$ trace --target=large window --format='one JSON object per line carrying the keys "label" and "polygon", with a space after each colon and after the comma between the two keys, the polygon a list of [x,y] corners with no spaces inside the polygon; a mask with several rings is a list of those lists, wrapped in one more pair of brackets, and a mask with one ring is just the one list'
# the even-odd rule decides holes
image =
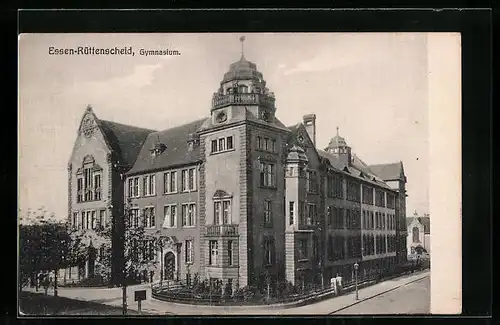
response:
{"label": "large window", "polygon": [[308,244],[307,239],[299,239],[298,244],[299,251],[298,252],[298,258],[301,259],[308,259]]}
{"label": "large window", "polygon": [[394,209],[395,207],[395,198],[394,194],[390,193],[387,193],[387,208]]}
{"label": "large window", "polygon": [[101,170],[100,168],[96,168],[94,164],[85,163],[83,169],[78,170],[80,171],[77,174],[77,194],[76,199],[78,203],[87,201],[100,200],[102,199],[102,181]]}
{"label": "large window", "polygon": [[272,201],[270,200],[265,200],[264,203],[264,225],[267,226],[272,226],[273,222],[272,221]]}
{"label": "large window", "polygon": [[98,228],[100,229],[104,229],[106,227],[105,210],[101,210],[99,211],[99,215]]}
{"label": "large window", "polygon": [[273,260],[273,253],[274,247],[273,249],[274,243],[274,242],[273,238],[269,237],[266,237],[265,236],[263,245],[264,249],[264,265],[273,265],[274,261]]}
{"label": "large window", "polygon": [[209,265],[215,265],[217,264],[218,248],[218,242],[215,240],[210,240],[209,243]]}
{"label": "large window", "polygon": [[359,202],[360,200],[360,184],[354,181],[350,180],[348,180],[347,183],[347,200]]}
{"label": "large window", "polygon": [[214,200],[214,224],[230,224],[232,223],[231,216],[231,202],[230,198],[225,200]]}
{"label": "large window", "polygon": [[193,263],[193,251],[194,253],[193,246],[193,241],[191,240],[186,240],[185,243],[185,263]]}
{"label": "large window", "polygon": [[363,204],[373,205],[373,188],[365,185],[362,185],[363,195]]}
{"label": "large window", "polygon": [[139,177],[133,177],[128,179],[128,193],[129,197],[138,197],[140,196],[139,187]]}
{"label": "large window", "polygon": [[383,190],[377,189],[375,191],[375,205],[381,207],[385,207],[385,194]]}
{"label": "large window", "polygon": [[318,182],[317,175],[316,171],[307,171],[306,175],[307,179],[307,191],[313,193],[317,193],[318,189]]}
{"label": "large window", "polygon": [[272,152],[276,152],[276,140],[270,138],[258,136],[257,139],[257,149]]}
{"label": "large window", "polygon": [[101,200],[102,196],[101,179],[101,174],[99,173],[95,173],[94,176],[94,200]]}
{"label": "large window", "polygon": [[165,206],[164,207],[164,221],[163,226],[167,228],[173,228],[177,227],[177,206],[175,205],[167,205]]}
{"label": "large window", "polygon": [[145,227],[152,228],[156,227],[155,209],[154,207],[147,207],[143,209],[145,210],[144,211]]}
{"label": "large window", "polygon": [[345,237],[340,235],[339,236],[335,236],[333,240],[333,259],[335,260],[339,260],[344,259],[345,255],[345,251],[344,246]]}
{"label": "large window", "polygon": [[152,175],[147,175],[143,176],[143,192],[144,196],[152,196],[156,195],[156,185],[155,176],[154,174]]}
{"label": "large window", "polygon": [[327,177],[327,197],[343,198],[343,192],[342,179],[340,175],[335,175],[329,174]]}
{"label": "large window", "polygon": [[195,225],[196,211],[196,204],[194,203],[190,203],[186,204],[182,204],[182,226],[185,227],[192,227]]}
{"label": "large window", "polygon": [[175,171],[171,171],[169,172],[165,172],[164,175],[164,193],[168,194],[169,193],[176,193],[177,191],[177,172]]}
{"label": "large window", "polygon": [[140,216],[139,209],[137,208],[131,208],[129,214],[129,218],[128,223],[129,221],[129,227],[134,228],[135,228],[139,227],[140,223]]}
{"label": "large window", "polygon": [[227,151],[234,149],[234,147],[233,136],[230,136],[221,138],[215,139],[213,139],[211,143],[211,152],[214,153],[222,152]]}
{"label": "large window", "polygon": [[182,170],[181,175],[181,181],[182,191],[195,191],[196,189],[196,168],[188,168],[190,169],[186,169]]}
{"label": "large window", "polygon": [[265,162],[261,162],[260,165],[260,186],[265,187],[276,187],[276,165],[273,163]]}
{"label": "large window", "polygon": [[419,233],[419,228],[417,227],[413,227],[412,231],[413,241],[415,243],[416,243],[420,242]]}
{"label": "large window", "polygon": [[317,208],[316,204],[308,204],[308,214],[306,222],[308,225],[312,225],[315,224],[317,217]]}

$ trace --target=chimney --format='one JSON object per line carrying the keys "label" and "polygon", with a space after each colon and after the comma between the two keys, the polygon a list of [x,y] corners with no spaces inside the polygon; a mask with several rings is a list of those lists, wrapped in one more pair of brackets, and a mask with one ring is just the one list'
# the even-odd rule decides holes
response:
{"label": "chimney", "polygon": [[313,142],[314,147],[316,147],[316,124],[315,126],[316,115],[314,114],[308,114],[303,116],[303,123],[309,136]]}

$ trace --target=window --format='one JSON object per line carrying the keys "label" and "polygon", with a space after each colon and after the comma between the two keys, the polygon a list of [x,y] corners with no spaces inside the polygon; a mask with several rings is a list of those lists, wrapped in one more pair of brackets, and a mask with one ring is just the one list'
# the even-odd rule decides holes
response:
{"label": "window", "polygon": [[130,208],[129,227],[131,227],[135,228],[139,227],[139,209],[137,208],[132,208],[131,210]]}
{"label": "window", "polygon": [[266,237],[265,236],[263,245],[264,247],[264,265],[273,265],[273,249],[274,241],[272,238]]}
{"label": "window", "polygon": [[177,206],[175,205],[168,205],[164,206],[164,222],[163,226],[167,228],[175,228],[177,225],[176,218],[177,220],[176,210]]}
{"label": "window", "polygon": [[165,172],[164,175],[164,193],[168,194],[169,193],[173,193],[177,192],[177,173],[176,171],[173,171],[169,172]]}
{"label": "window", "polygon": [[333,261],[334,259],[334,250],[333,237],[332,235],[328,235],[327,250],[327,254],[328,260]]}
{"label": "window", "polygon": [[181,181],[182,191],[192,191],[196,190],[196,168],[188,168],[190,169],[186,169],[182,170],[181,175]]}
{"label": "window", "polygon": [[338,235],[340,236],[335,236],[335,238],[333,240],[333,259],[335,260],[339,260],[343,259],[345,255],[344,252],[344,236]]}
{"label": "window", "polygon": [[85,229],[86,221],[85,222],[86,217],[86,213],[84,212],[82,212],[81,215],[81,229]]}
{"label": "window", "polygon": [[394,194],[388,193],[387,194],[387,208],[394,209],[395,207],[395,198]]}
{"label": "window", "polygon": [[191,240],[186,240],[185,243],[185,263],[193,263],[193,241]]}
{"label": "window", "polygon": [[375,228],[374,212],[373,211],[370,211],[370,215],[371,215],[370,219],[371,229],[375,229]]}
{"label": "window", "polygon": [[233,241],[229,239],[227,248],[228,260],[228,265],[231,266],[233,265]]}
{"label": "window", "polygon": [[301,259],[307,259],[308,257],[308,246],[307,239],[299,239],[299,251],[298,258]]}
{"label": "window", "polygon": [[104,229],[106,226],[105,214],[105,210],[100,210],[99,213],[99,219],[98,226],[100,229]]}
{"label": "window", "polygon": [[82,178],[78,178],[77,181],[77,201],[78,203],[83,201],[83,180]]}
{"label": "window", "polygon": [[313,225],[315,222],[317,214],[317,208],[316,204],[308,204],[308,216],[306,221],[308,225]]}
{"label": "window", "polygon": [[307,191],[312,193],[316,193],[318,189],[317,175],[315,171],[307,171],[306,178],[307,176]]}
{"label": "window", "polygon": [[363,204],[373,205],[373,189],[374,188],[363,185],[362,187],[363,193]]}
{"label": "window", "polygon": [[272,226],[272,201],[270,200],[265,200],[264,203],[264,224],[267,226]]}
{"label": "window", "polygon": [[260,186],[265,187],[275,187],[276,185],[276,171],[275,164],[266,162],[261,162],[260,165]]}
{"label": "window", "polygon": [[73,227],[76,228],[78,227],[78,212],[74,212],[73,214],[72,223]]}
{"label": "window", "polygon": [[155,215],[155,208],[153,207],[146,207],[144,210],[145,222],[145,226],[149,228],[154,228],[156,224]]}
{"label": "window", "polygon": [[92,217],[92,213],[91,211],[87,211],[86,214],[87,214],[86,219],[86,229],[91,229]]}
{"label": "window", "polygon": [[384,191],[380,190],[381,189],[376,189],[375,192],[375,205],[381,207],[385,207],[385,195]]}
{"label": "window", "polygon": [[419,235],[419,228],[417,227],[413,227],[412,231],[413,241],[415,243],[416,243],[420,242]]}
{"label": "window", "polygon": [[214,201],[214,224],[230,224],[232,223],[231,216],[231,200],[216,200],[218,201]]}
{"label": "window", "polygon": [[139,177],[128,178],[128,185],[129,197],[139,197]]}
{"label": "window", "polygon": [[359,202],[360,200],[360,186],[357,182],[351,181],[347,181],[347,200]]}
{"label": "window", "polygon": [[265,151],[274,152],[276,152],[276,140],[271,138],[258,136],[257,139],[257,149]]}
{"label": "window", "polygon": [[233,136],[227,136],[229,137],[220,138],[212,140],[211,145],[212,153],[216,153],[230,150],[234,149],[234,147]]}
{"label": "window", "polygon": [[156,195],[155,180],[155,175],[147,175],[143,176],[143,195],[146,196],[151,196]]}
{"label": "window", "polygon": [[99,174],[94,174],[94,200],[101,200],[102,195],[101,194],[101,175]]}
{"label": "window", "polygon": [[294,213],[295,215],[294,207],[294,203],[295,205],[294,201],[290,201],[289,204],[289,223],[290,225],[294,224]]}
{"label": "window", "polygon": [[85,201],[89,201],[93,199],[93,195],[92,180],[93,180],[92,173],[92,169],[90,168],[85,168],[83,172],[84,178],[84,199]]}
{"label": "window", "polygon": [[182,207],[182,226],[185,227],[193,227],[195,224],[196,207],[195,203],[190,203],[188,204],[183,204]]}
{"label": "window", "polygon": [[215,265],[217,264],[218,246],[218,242],[215,240],[210,240],[209,243],[209,265]]}

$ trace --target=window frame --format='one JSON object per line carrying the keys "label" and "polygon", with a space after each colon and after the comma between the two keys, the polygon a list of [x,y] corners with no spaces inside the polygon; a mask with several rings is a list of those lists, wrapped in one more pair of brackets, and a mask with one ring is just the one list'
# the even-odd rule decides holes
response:
{"label": "window frame", "polygon": [[[164,207],[163,213],[164,217],[163,224],[163,228],[169,228],[174,229],[172,228],[177,228],[177,224],[178,214],[177,204],[166,204],[162,207]],[[174,211],[175,211],[173,218],[173,225],[170,225],[172,220],[172,207],[174,207]],[[167,225],[166,226],[165,222],[167,219],[168,221]],[[168,219],[167,218],[167,210],[168,212]]]}
{"label": "window frame", "polygon": [[[229,135],[227,136],[219,137],[211,139],[211,150],[210,155],[236,150],[235,149],[234,135]],[[231,144],[230,146],[227,144]]]}
{"label": "window frame", "polygon": [[[182,227],[185,228],[192,228],[196,227],[196,222],[197,214],[196,216],[197,210],[196,203],[194,202],[188,202],[186,203],[182,203],[181,208]],[[188,225],[187,221],[189,220],[190,212],[192,215],[192,222]],[[186,205],[186,215],[184,215],[184,208]]]}

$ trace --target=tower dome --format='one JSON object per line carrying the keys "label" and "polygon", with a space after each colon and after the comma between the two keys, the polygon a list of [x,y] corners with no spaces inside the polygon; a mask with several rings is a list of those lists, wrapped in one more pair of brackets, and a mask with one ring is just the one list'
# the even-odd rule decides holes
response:
{"label": "tower dome", "polygon": [[232,63],[229,68],[229,71],[225,73],[223,78],[222,83],[224,83],[235,80],[257,80],[262,81],[263,77],[262,73],[257,70],[256,64],[249,61],[242,55],[239,61]]}

